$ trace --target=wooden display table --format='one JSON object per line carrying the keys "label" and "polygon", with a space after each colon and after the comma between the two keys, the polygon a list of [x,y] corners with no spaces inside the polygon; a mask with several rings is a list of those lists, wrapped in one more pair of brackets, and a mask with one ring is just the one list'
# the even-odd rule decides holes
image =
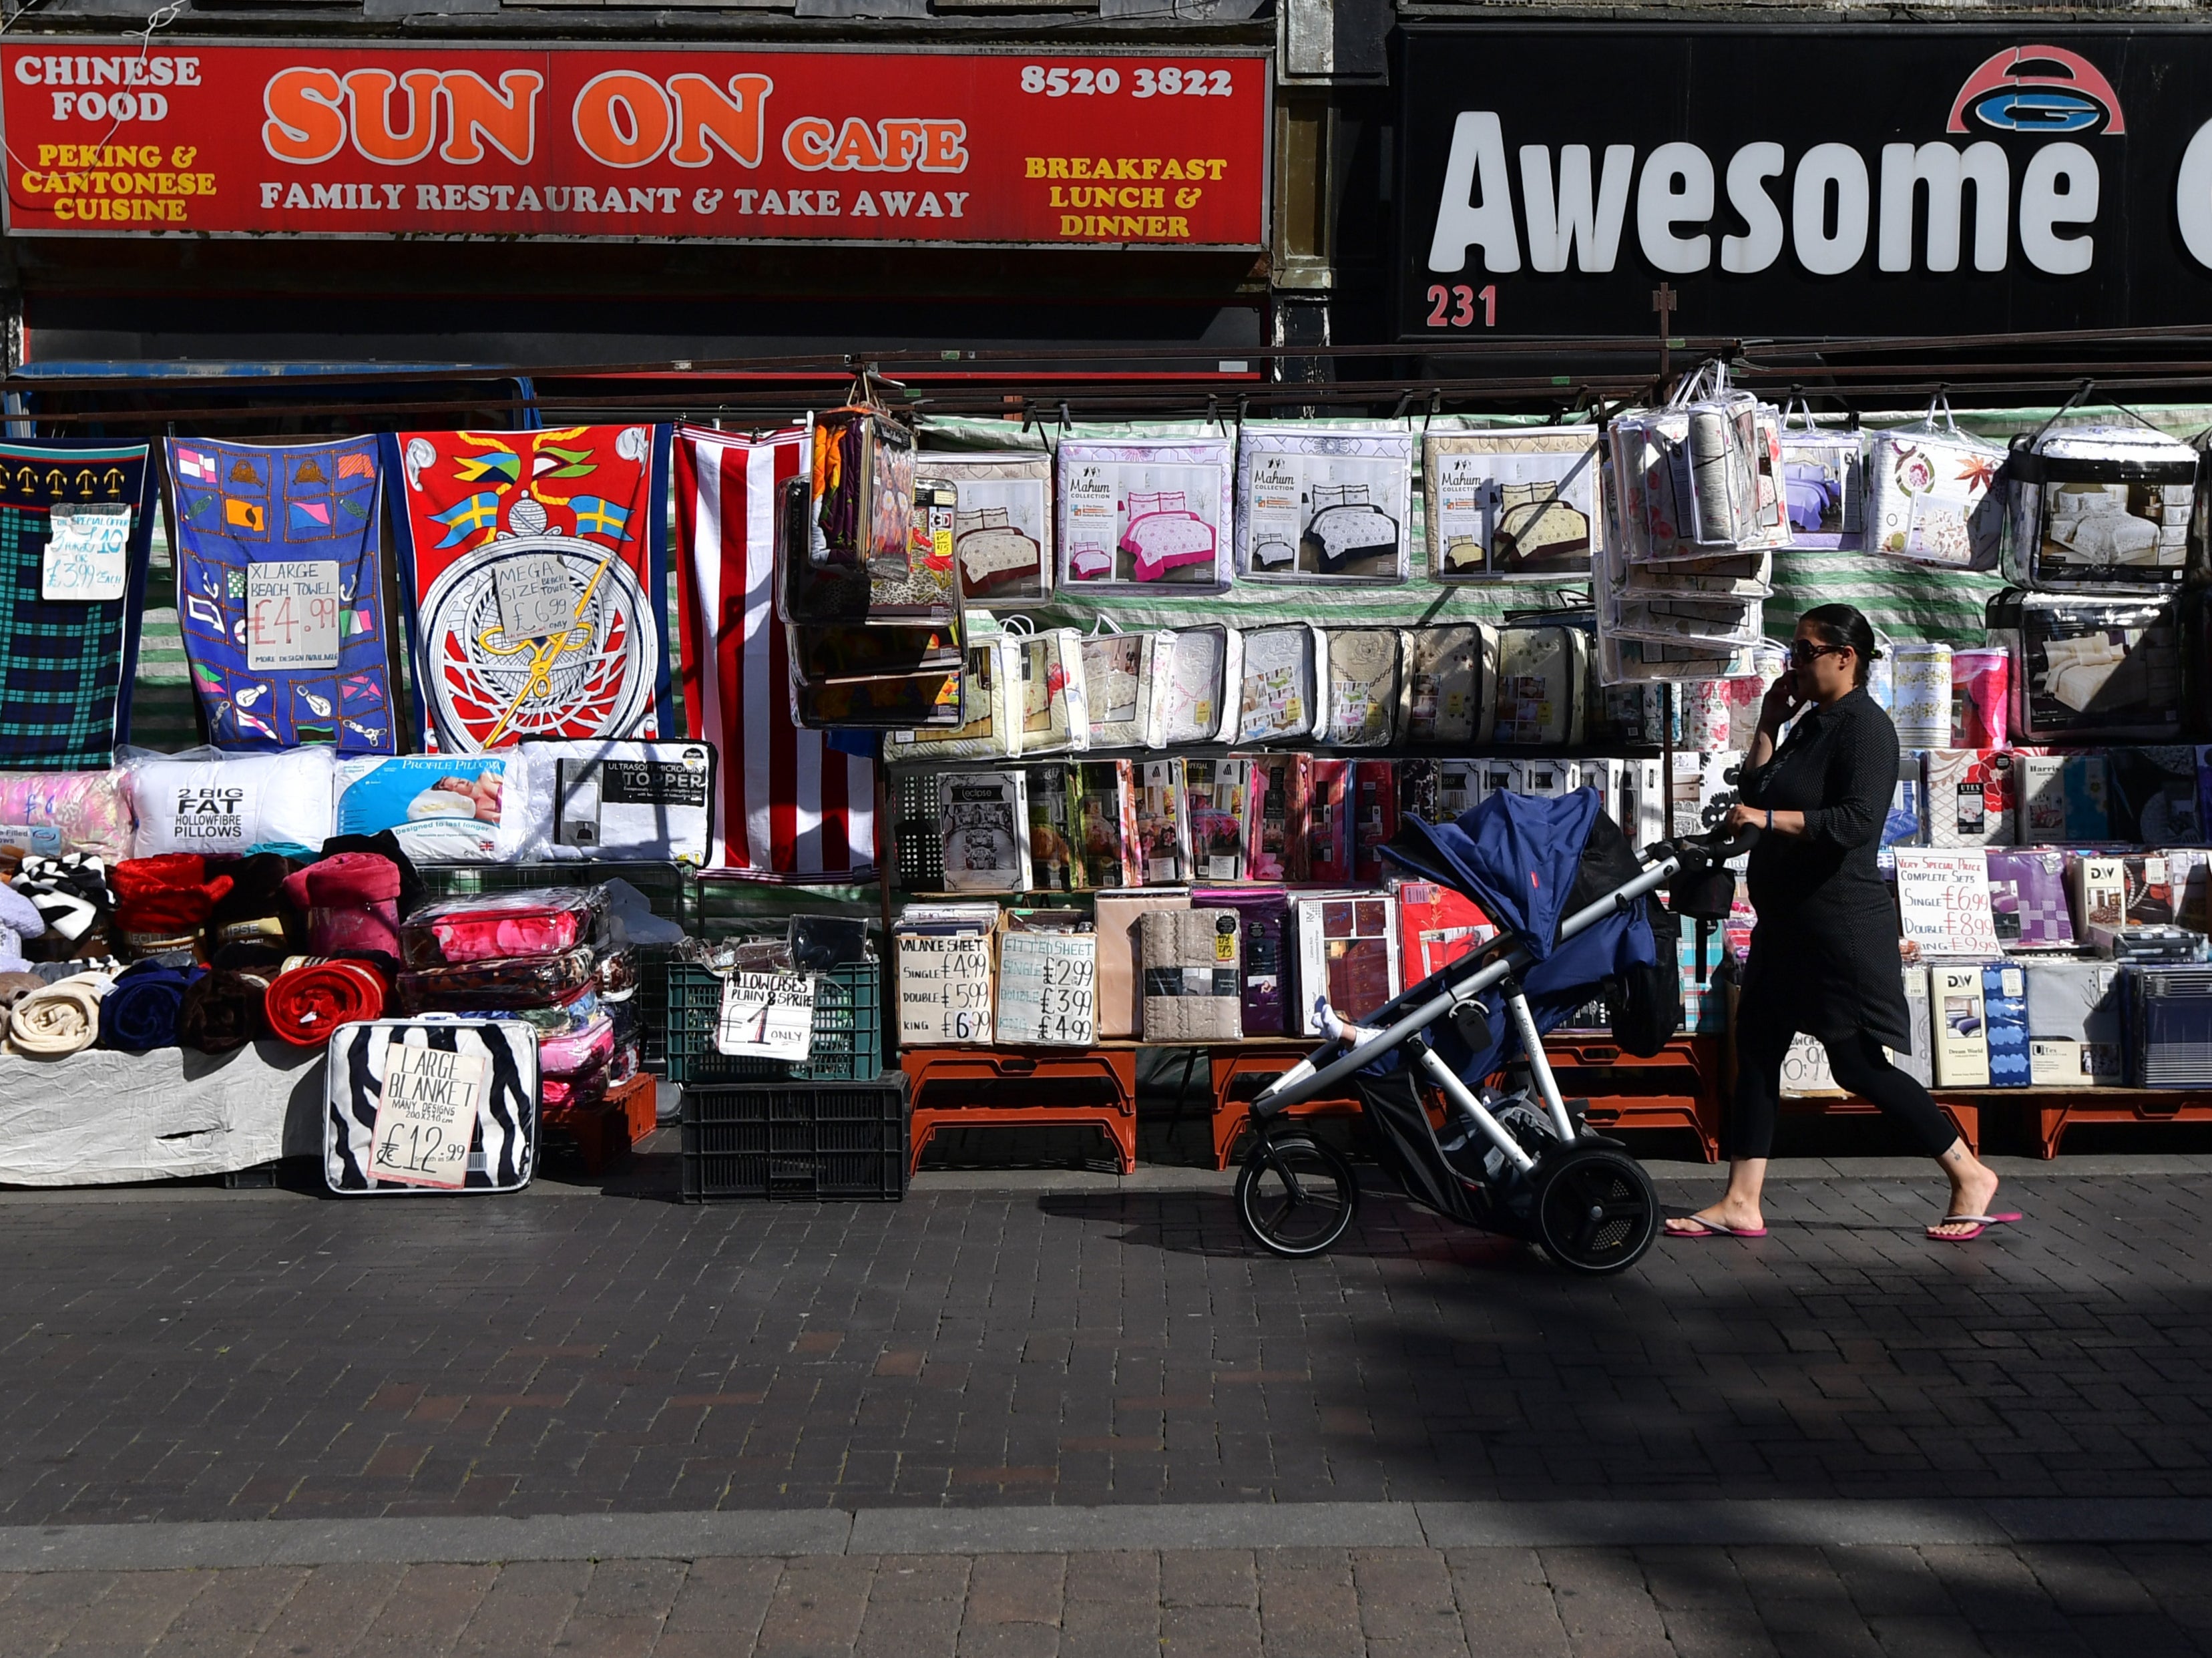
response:
{"label": "wooden display table", "polygon": [[[910,1171],[918,1165],[930,1139],[939,1127],[1097,1127],[1115,1147],[1120,1173],[1133,1173],[1136,1163],[1136,1065],[1141,1042],[1106,1042],[1090,1048],[942,1047],[912,1048],[901,1054],[899,1063],[908,1080],[911,1110]],[[1000,1105],[975,1100],[975,1084],[1024,1084],[1046,1102]],[[1108,1096],[1101,1102],[1084,1102],[1079,1096],[1086,1091]],[[939,1102],[949,1093],[957,1103]]]}

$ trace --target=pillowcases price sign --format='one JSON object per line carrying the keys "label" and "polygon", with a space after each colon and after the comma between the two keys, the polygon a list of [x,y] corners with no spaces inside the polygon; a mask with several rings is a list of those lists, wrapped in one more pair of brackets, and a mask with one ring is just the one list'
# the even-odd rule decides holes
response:
{"label": "pillowcases price sign", "polygon": [[487,1057],[408,1045],[395,1039],[386,1046],[383,1083],[373,1138],[369,1179],[458,1191],[464,1186],[488,1068]]}
{"label": "pillowcases price sign", "polygon": [[793,1062],[810,1058],[817,981],[811,975],[786,973],[735,972],[726,978],[715,1035],[716,1052],[725,1056],[760,1058]]}

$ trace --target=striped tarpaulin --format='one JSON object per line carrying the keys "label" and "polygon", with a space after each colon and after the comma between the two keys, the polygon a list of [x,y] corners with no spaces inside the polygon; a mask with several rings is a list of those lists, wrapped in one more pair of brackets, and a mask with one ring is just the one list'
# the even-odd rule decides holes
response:
{"label": "striped tarpaulin", "polygon": [[805,880],[866,872],[876,863],[873,762],[830,750],[820,732],[799,729],[792,715],[787,636],[775,608],[775,510],[778,483],[798,475],[809,457],[809,434],[801,427],[754,436],[681,426],[675,440],[677,546],[681,572],[682,680],[689,735],[717,746],[720,793],[709,866],[763,878]]}

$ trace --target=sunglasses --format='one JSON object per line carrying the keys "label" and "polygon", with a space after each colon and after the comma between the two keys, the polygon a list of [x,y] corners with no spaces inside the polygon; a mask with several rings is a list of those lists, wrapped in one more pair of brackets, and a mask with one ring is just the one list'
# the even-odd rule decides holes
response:
{"label": "sunglasses", "polygon": [[1842,654],[1849,653],[1853,647],[1846,645],[1819,644],[1808,641],[1796,640],[1790,642],[1790,653],[1792,659],[1799,663],[1810,663],[1826,654]]}

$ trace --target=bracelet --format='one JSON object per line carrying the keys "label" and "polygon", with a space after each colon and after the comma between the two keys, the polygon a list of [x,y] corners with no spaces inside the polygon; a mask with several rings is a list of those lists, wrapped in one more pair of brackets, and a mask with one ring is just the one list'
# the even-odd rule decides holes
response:
{"label": "bracelet", "polygon": [[1765,829],[1768,833],[1773,832],[1773,815],[1772,809],[1766,809],[1765,822]]}

